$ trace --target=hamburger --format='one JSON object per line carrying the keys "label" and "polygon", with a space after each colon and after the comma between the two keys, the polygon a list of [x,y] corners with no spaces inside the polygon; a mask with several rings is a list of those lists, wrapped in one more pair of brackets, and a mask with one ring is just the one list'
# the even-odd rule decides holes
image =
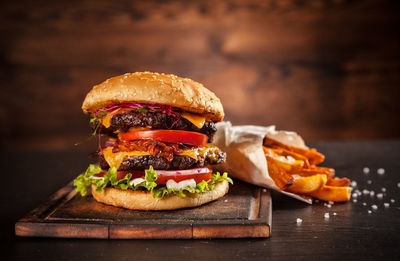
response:
{"label": "hamburger", "polygon": [[99,146],[97,153],[98,165],[90,164],[85,173],[73,180],[77,190],[84,197],[90,190],[96,201],[106,204],[136,210],[165,210],[199,206],[222,197],[226,194],[232,181],[226,173],[213,172],[210,166],[224,162],[226,154],[217,147],[210,144],[216,129],[215,123],[221,121],[224,116],[223,106],[215,94],[196,81],[169,74],[163,74],[148,72],[136,72],[113,77],[93,87],[84,100],[82,110],[91,117],[90,124],[94,136],[98,136]]}

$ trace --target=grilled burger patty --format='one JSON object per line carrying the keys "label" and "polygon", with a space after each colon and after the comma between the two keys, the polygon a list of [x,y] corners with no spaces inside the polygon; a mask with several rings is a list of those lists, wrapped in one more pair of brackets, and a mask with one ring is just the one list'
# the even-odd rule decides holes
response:
{"label": "grilled burger patty", "polygon": [[[154,169],[171,170],[181,170],[202,167],[212,164],[218,164],[224,161],[226,156],[225,152],[219,152],[217,157],[213,158],[208,157],[195,159],[188,156],[179,155],[175,155],[172,161],[168,161],[166,158],[162,157],[150,156],[134,156],[126,157],[117,170],[139,170],[148,169],[152,165]],[[102,154],[99,157],[99,163],[102,169],[108,169],[109,165]]]}
{"label": "grilled burger patty", "polygon": [[[154,129],[161,129],[182,130],[199,132],[204,134],[208,136],[211,142],[213,136],[217,129],[215,123],[206,121],[201,129],[197,127],[192,123],[186,119],[182,117],[178,119],[172,116],[165,113],[159,112],[140,112],[133,110],[125,111],[115,115],[111,119],[111,124],[109,128],[105,128],[103,125],[101,132],[110,136],[115,136],[114,132],[118,130],[123,132],[127,132],[131,127],[151,127]],[[91,122],[90,127],[95,130],[99,122]]]}

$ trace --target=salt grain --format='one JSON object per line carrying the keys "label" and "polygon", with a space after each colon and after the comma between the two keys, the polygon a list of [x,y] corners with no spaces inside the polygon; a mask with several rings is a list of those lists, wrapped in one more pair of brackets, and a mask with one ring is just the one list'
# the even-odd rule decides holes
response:
{"label": "salt grain", "polygon": [[382,199],[383,197],[383,193],[379,193],[375,196],[379,199]]}
{"label": "salt grain", "polygon": [[374,197],[375,193],[374,191],[370,191],[370,196],[373,197]]}
{"label": "salt grain", "polygon": [[396,201],[394,199],[390,199],[390,202],[393,203]]}
{"label": "salt grain", "polygon": [[[386,188],[384,187],[382,187],[381,190],[382,192],[386,192]],[[399,182],[399,184],[400,184],[400,183]]]}
{"label": "salt grain", "polygon": [[296,221],[298,224],[301,223],[302,223],[302,219],[301,218],[297,218]]}
{"label": "salt grain", "polygon": [[371,170],[367,167],[365,167],[364,166],[363,171],[364,174],[368,174],[370,171]]}
{"label": "salt grain", "polygon": [[371,214],[373,212],[370,210],[368,210],[368,214]]}
{"label": "salt grain", "polygon": [[332,214],[335,216],[338,214],[335,212]]}
{"label": "salt grain", "polygon": [[351,181],[351,187],[356,187],[357,186],[357,182],[355,181]]}
{"label": "salt grain", "polygon": [[329,204],[326,206],[329,208],[331,208],[331,205]]}
{"label": "salt grain", "polygon": [[380,168],[377,170],[377,174],[382,175],[385,173],[385,169],[384,168]]}
{"label": "salt grain", "polygon": [[390,204],[386,202],[385,201],[384,206],[385,208],[389,208]]}
{"label": "salt grain", "polygon": [[372,184],[372,181],[371,180],[367,180],[367,184]]}
{"label": "salt grain", "polygon": [[357,198],[358,196],[358,194],[357,193],[353,193],[352,196],[353,198]]}
{"label": "salt grain", "polygon": [[374,204],[374,205],[371,206],[373,210],[377,210],[378,208],[378,206]]}
{"label": "salt grain", "polygon": [[357,203],[357,199],[353,199],[353,203]]}
{"label": "salt grain", "polygon": [[325,219],[329,219],[330,216],[329,213],[325,213],[324,216]]}
{"label": "salt grain", "polygon": [[370,193],[369,190],[365,189],[362,191],[364,195],[366,195]]}
{"label": "salt grain", "polygon": [[332,205],[335,203],[332,201],[328,201],[329,204]]}
{"label": "salt grain", "polygon": [[400,188],[400,181],[398,184],[397,182],[397,187]]}
{"label": "salt grain", "polygon": [[365,206],[368,204],[365,202],[363,202],[362,205]]}

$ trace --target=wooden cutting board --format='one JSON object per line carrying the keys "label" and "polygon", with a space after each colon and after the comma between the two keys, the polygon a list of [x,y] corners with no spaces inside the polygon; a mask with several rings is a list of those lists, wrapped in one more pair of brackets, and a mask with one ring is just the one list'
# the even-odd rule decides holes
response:
{"label": "wooden cutting board", "polygon": [[135,211],[106,205],[96,202],[92,196],[82,197],[75,192],[72,182],[55,193],[44,203],[33,210],[15,224],[15,231],[17,236],[42,237],[80,238],[127,239],[151,239],[160,238],[165,239],[226,238],[259,237],[269,237],[271,230],[271,199],[269,191],[246,183],[235,180],[228,194],[218,200],[199,207],[170,211]]}

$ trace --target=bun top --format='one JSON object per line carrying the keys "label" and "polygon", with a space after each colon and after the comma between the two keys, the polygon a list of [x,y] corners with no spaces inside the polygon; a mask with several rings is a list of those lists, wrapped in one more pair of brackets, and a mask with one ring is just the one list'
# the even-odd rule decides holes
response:
{"label": "bun top", "polygon": [[218,97],[212,92],[199,83],[187,78],[182,78],[171,74],[167,74],[147,72],[138,72],[134,73],[129,73],[111,78],[93,87],[91,91],[87,94],[82,106],[82,110],[88,114],[94,113],[97,109],[106,107],[115,104],[131,102],[168,105],[179,108],[185,111],[200,114],[210,121],[221,121],[224,116],[223,107]]}

